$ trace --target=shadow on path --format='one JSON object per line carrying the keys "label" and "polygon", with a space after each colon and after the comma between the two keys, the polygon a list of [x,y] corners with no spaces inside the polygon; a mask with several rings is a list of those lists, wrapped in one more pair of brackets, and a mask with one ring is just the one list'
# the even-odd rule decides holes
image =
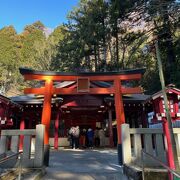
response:
{"label": "shadow on path", "polygon": [[71,180],[126,180],[127,178],[122,174],[122,170],[121,166],[118,165],[117,159],[117,150],[109,149],[105,149],[81,150],[63,149],[65,150],[60,150],[58,151],[52,150],[50,154],[50,163],[49,167],[46,168],[47,174],[41,179],[48,180],[58,179]]}

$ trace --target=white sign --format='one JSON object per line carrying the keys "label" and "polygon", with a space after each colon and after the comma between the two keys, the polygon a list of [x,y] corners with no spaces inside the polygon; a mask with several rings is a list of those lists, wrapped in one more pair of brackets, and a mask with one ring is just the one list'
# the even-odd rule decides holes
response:
{"label": "white sign", "polygon": [[5,120],[1,120],[1,124],[5,124]]}

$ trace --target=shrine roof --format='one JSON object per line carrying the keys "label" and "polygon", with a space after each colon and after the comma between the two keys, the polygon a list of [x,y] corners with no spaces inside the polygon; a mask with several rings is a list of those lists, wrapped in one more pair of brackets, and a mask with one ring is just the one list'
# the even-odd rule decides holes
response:
{"label": "shrine roof", "polygon": [[[134,102],[132,103],[141,102],[146,102],[150,100],[151,99],[151,95],[139,94],[130,94],[128,95],[123,95],[123,97],[122,97],[124,102],[128,103],[129,102]],[[114,97],[107,97],[106,96],[105,101],[114,101]]]}
{"label": "shrine roof", "polygon": [[[31,94],[29,95],[24,95],[11,97],[12,100],[18,103],[23,104],[43,104],[44,100],[44,97],[42,96],[38,96]],[[63,101],[63,99],[59,97],[52,98],[52,102],[51,100],[52,103],[61,102]]]}
{"label": "shrine roof", "polygon": [[[176,88],[173,86],[173,87],[169,85],[169,86],[166,87],[166,93],[171,94],[173,94],[180,95],[180,89]],[[162,96],[163,96],[163,94],[162,90],[152,95],[152,99],[154,100]]]}
{"label": "shrine roof", "polygon": [[131,74],[144,74],[145,70],[145,68],[138,69],[122,70],[115,72],[117,71],[105,72],[77,72],[79,73],[73,72],[62,72],[46,71],[37,71],[32,69],[26,68],[19,68],[21,74],[24,75],[30,74],[39,75],[47,75],[51,76],[56,75],[67,76],[71,75],[69,76],[93,76],[100,75],[98,76],[109,75],[114,75]]}
{"label": "shrine roof", "polygon": [[7,104],[8,105],[12,106],[21,107],[21,105],[13,101],[12,99],[0,94],[0,103],[3,102]]}
{"label": "shrine roof", "polygon": [[[26,95],[11,97],[11,99],[15,102],[22,104],[43,104],[44,98],[45,97],[39,96],[39,97],[35,95],[31,94],[30,95]],[[130,95],[123,95],[123,97],[122,97],[124,102],[135,102],[133,103],[140,102],[144,102],[148,101],[151,97],[150,95],[138,94],[132,94]],[[58,102],[62,102],[63,100],[63,98],[59,97],[53,97],[52,100],[52,104]],[[114,101],[114,97],[103,97],[103,96],[100,98],[104,98],[105,101]]]}

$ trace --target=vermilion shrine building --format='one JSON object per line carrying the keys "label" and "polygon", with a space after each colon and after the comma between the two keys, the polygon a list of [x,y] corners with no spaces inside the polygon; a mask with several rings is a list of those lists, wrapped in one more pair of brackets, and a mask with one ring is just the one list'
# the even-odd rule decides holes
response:
{"label": "vermilion shrine building", "polygon": [[2,129],[13,128],[11,127],[16,128],[18,128],[19,127],[17,123],[18,122],[17,119],[21,117],[20,114],[22,106],[14,102],[9,98],[6,97],[2,95],[0,95],[0,130]]}
{"label": "vermilion shrine building", "polygon": [[[172,122],[173,127],[180,127],[180,90],[174,87],[174,85],[169,85],[168,87],[167,85],[166,92],[168,100],[169,108],[171,116]],[[152,116],[149,121],[149,123],[150,127],[154,127],[159,128],[157,127],[162,127],[162,121],[166,119],[165,110],[165,106],[162,91],[156,92],[158,93],[153,94],[151,98],[152,98],[153,112]]]}
{"label": "vermilion shrine building", "polygon": [[[98,97],[93,95],[69,96],[61,96],[61,98],[57,96],[53,97],[51,105],[52,111],[51,121],[50,128],[50,145],[53,147],[58,148],[58,146],[69,146],[69,142],[67,139],[67,132],[70,127],[74,126],[79,125],[81,129],[91,127],[95,130],[95,127],[103,127],[107,131],[106,145],[109,146],[110,145],[109,132],[109,116],[112,117],[112,129],[114,137],[112,144],[116,146],[117,137],[116,120],[115,116],[114,97],[110,95]],[[152,111],[152,104],[148,101],[150,96],[141,94],[134,94],[132,95],[123,95],[123,103],[125,114],[126,119],[126,123],[130,123],[130,127],[147,127],[147,113]],[[43,96],[28,95],[23,96],[18,96],[11,98],[15,102],[22,105],[23,109],[20,129],[28,129],[35,128],[35,124],[41,123],[41,119],[43,102]],[[61,122],[58,113],[60,110],[62,122]],[[54,143],[58,141],[58,144]],[[59,117],[59,122],[57,123]]]}

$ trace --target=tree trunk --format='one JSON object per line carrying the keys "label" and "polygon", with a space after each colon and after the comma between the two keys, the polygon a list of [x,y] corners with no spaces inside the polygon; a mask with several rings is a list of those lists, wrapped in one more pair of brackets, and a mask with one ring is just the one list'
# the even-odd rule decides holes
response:
{"label": "tree trunk", "polygon": [[112,59],[113,55],[112,54],[111,41],[109,41],[108,45],[110,56],[109,60],[112,62]]}
{"label": "tree trunk", "polygon": [[106,40],[105,27],[106,29],[105,24],[105,19],[103,19],[103,27],[104,31],[103,40],[103,71],[106,72],[106,68],[107,64],[106,56],[107,52],[105,51],[107,51],[106,44]]}
{"label": "tree trunk", "polygon": [[123,45],[123,49],[121,61],[122,69],[124,69],[124,61],[126,49],[125,45]]}
{"label": "tree trunk", "polygon": [[119,70],[119,45],[118,32],[118,28],[116,23],[116,37],[115,35],[116,41],[116,66]]}
{"label": "tree trunk", "polygon": [[99,62],[101,62],[100,53],[100,48],[98,44],[97,53],[98,53],[97,56],[98,54],[97,58],[98,57],[97,61],[98,63],[97,64],[97,68],[99,72]]}
{"label": "tree trunk", "polygon": [[98,66],[97,58],[97,54],[96,45],[94,45],[94,53],[95,65],[95,73],[97,70],[97,64]]}
{"label": "tree trunk", "polygon": [[91,70],[91,66],[90,55],[88,55],[87,58],[88,71]]}
{"label": "tree trunk", "polygon": [[106,44],[105,39],[104,37],[103,44],[104,44],[103,47],[103,57],[104,55],[103,62],[103,66],[104,70],[102,71],[106,72],[106,69],[107,63],[106,59],[107,55],[106,57],[107,51],[106,45],[105,42]]}
{"label": "tree trunk", "polygon": [[175,62],[176,64],[175,56],[174,52],[172,38],[171,31],[170,27],[171,28],[168,12],[168,7],[166,7],[168,6],[164,7],[164,12],[165,12],[163,16],[163,20],[164,28],[165,33],[164,33],[163,37],[165,37],[165,41],[167,50],[167,59],[166,76],[166,84],[176,83],[174,82],[175,80]]}

